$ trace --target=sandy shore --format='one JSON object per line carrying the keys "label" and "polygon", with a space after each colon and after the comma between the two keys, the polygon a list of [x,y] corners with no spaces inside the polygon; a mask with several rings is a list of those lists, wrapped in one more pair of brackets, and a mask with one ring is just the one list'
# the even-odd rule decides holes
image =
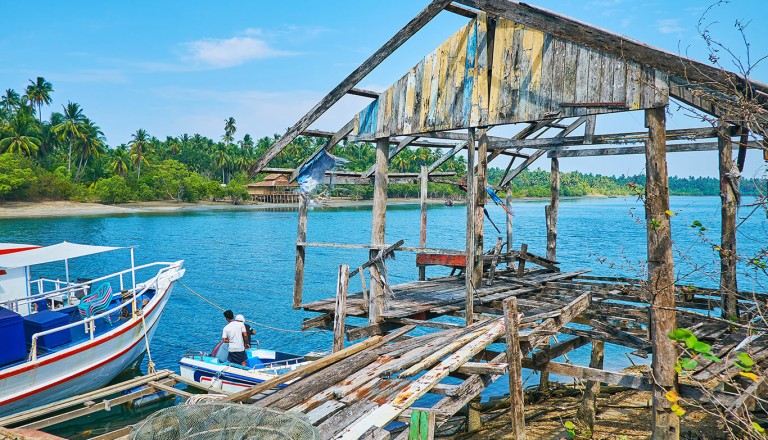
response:
{"label": "sandy shore", "polygon": [[[0,203],[0,219],[58,217],[91,216],[129,215],[145,213],[173,213],[178,212],[223,210],[228,211],[247,211],[296,208],[290,204],[268,204],[264,203],[236,205],[226,202],[182,203],[172,202],[145,202],[108,205],[96,203],[83,203],[64,201],[44,201],[42,202],[10,202]],[[356,201],[345,199],[335,199],[322,205],[323,208],[341,208],[370,206],[372,201],[368,200]],[[419,199],[390,199],[388,205],[419,204]],[[443,204],[443,200],[429,200],[429,204]]]}

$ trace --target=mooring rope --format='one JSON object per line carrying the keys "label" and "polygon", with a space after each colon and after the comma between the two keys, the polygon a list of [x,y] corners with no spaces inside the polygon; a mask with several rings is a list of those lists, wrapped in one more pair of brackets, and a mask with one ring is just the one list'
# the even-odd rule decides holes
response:
{"label": "mooring rope", "polygon": [[[277,331],[292,333],[301,333],[305,334],[308,332],[322,332],[325,330],[317,329],[310,329],[306,331],[300,330],[287,329],[271,326],[248,319],[246,319],[247,322],[253,325]],[[212,306],[222,311],[227,310],[207,298],[192,289],[181,281],[177,280],[176,282],[185,288],[191,293],[207,303]]]}

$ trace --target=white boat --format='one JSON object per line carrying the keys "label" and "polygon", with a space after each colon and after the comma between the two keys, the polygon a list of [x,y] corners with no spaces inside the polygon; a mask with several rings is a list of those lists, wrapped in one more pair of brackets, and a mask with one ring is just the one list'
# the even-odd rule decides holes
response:
{"label": "white boat", "polygon": [[[181,377],[231,393],[238,392],[282,374],[293,370],[310,362],[307,357],[259,348],[245,350],[247,359],[246,366],[234,364],[227,362],[227,344],[219,343],[210,354],[197,351],[191,351],[179,361]],[[297,378],[283,385],[290,384]]]}
{"label": "white boat", "polygon": [[[145,354],[176,280],[184,276],[183,261],[151,263],[135,267],[133,248],[90,246],[66,242],[46,247],[0,243],[0,339],[4,342],[0,354],[0,417],[26,410],[58,400],[97,389],[105,385],[122,372],[137,365]],[[121,249],[130,249],[130,262],[125,269],[90,275],[97,278],[70,280],[70,263],[73,259]],[[33,271],[48,274],[62,263],[64,279],[47,277],[32,278]]]}

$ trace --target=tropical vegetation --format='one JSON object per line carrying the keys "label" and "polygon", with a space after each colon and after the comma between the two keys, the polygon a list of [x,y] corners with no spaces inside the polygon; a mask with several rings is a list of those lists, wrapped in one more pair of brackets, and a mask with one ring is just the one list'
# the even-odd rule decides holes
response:
{"label": "tropical vegetation", "polygon": [[[43,118],[43,109],[52,103],[53,85],[42,77],[30,81],[23,94],[9,88],[0,97],[0,200],[34,200],[49,199],[119,203],[133,201],[172,200],[178,201],[227,200],[238,202],[246,199],[247,169],[280,137],[276,135],[255,139],[249,133],[238,138],[236,121],[232,116],[223,120],[223,134],[219,142],[199,134],[184,134],[159,139],[140,127],[135,131],[127,144],[109,146],[102,130],[80,105],[71,101],[52,112],[47,120]],[[562,195],[568,196],[632,194],[644,184],[644,176],[625,176],[613,177],[574,172],[562,174]],[[367,171],[375,162],[375,147],[371,144],[344,141],[332,153],[346,160],[344,168],[351,171]],[[390,171],[417,173],[421,166],[434,163],[444,152],[439,149],[421,147],[405,149],[391,160]],[[300,136],[272,161],[271,167],[294,168],[313,152],[325,144],[326,139]],[[539,170],[522,172],[512,183],[513,197],[545,197],[549,195],[549,173]],[[711,178],[672,178],[670,184],[671,194],[700,195],[715,195],[719,193],[719,181]],[[338,185],[320,189],[332,195],[344,195],[360,198],[371,198],[372,187]],[[436,197],[461,197],[465,194],[459,186],[448,183],[429,183],[429,193]],[[436,171],[452,173],[459,179],[466,173],[465,157],[458,156],[444,162]],[[417,197],[419,190],[418,185],[390,184],[389,191],[391,197]],[[743,193],[757,193],[756,186],[766,183],[748,179],[743,182]],[[503,169],[490,168],[489,183],[496,184],[502,179]]]}

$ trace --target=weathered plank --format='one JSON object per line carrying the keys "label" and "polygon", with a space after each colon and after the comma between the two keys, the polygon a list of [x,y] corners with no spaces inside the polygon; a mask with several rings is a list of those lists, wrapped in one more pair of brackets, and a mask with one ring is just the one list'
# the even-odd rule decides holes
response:
{"label": "weathered plank", "polygon": [[340,265],[339,268],[337,281],[336,304],[334,315],[333,340],[332,351],[337,352],[344,348],[344,338],[346,314],[346,305],[349,280],[349,265]]}
{"label": "weathered plank", "polygon": [[[376,141],[376,166],[374,186],[372,215],[371,240],[371,245],[381,245],[385,244],[386,212],[388,177],[388,162],[389,142],[384,138]],[[385,309],[384,298],[385,294],[380,271],[378,265],[370,265],[370,302],[368,310],[369,316],[369,323],[374,324],[380,322]],[[377,255],[378,251],[370,250],[370,258],[374,259]]]}
{"label": "weathered plank", "polygon": [[309,198],[309,194],[301,193],[299,197],[299,209],[297,231],[297,240],[295,262],[293,300],[293,309],[300,309],[303,299],[304,269],[305,264],[306,246],[298,244],[306,241],[307,227],[307,219]]}
{"label": "weathered plank", "polygon": [[503,305],[506,336],[506,356],[509,369],[510,417],[514,439],[525,440],[525,425],[524,396],[522,372],[522,360],[523,356],[521,350],[518,332],[519,324],[519,317],[517,305],[517,298],[513,297],[504,301]]}

